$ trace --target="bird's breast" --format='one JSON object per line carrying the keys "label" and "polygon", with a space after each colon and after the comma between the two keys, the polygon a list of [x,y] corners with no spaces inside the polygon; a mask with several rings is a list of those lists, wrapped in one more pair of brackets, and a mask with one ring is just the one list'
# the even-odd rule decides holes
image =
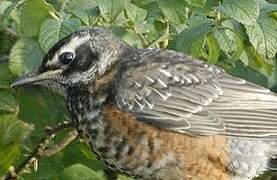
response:
{"label": "bird's breast", "polygon": [[[130,116],[119,111],[109,106],[86,105],[90,101],[89,98],[85,100],[81,100],[80,98],[75,98],[68,101],[68,108],[72,117],[73,122],[77,128],[80,134],[85,141],[91,148],[94,153],[111,168],[119,171],[123,173],[138,177],[149,178],[153,175],[155,171],[170,166],[173,171],[177,172],[179,161],[174,153],[170,151],[162,150],[162,140],[153,136],[149,137],[149,135],[139,123],[133,125],[129,120]],[[179,172],[177,180],[182,177]],[[90,102],[96,102],[95,99]]]}
{"label": "bird's breast", "polygon": [[74,123],[85,141],[98,156],[103,161],[111,168],[130,175],[140,177],[144,179],[187,179],[195,177],[200,177],[197,179],[202,179],[205,177],[214,177],[214,179],[229,179],[229,173],[227,169],[229,161],[229,154],[226,139],[220,136],[214,136],[197,138],[174,132],[161,129],[137,120],[132,114],[123,111],[111,104],[105,105],[98,102],[95,99],[79,98],[68,99],[68,107]]}
{"label": "bird's breast", "polygon": [[269,157],[266,153],[273,146],[268,143],[261,141],[236,138],[228,138],[224,136],[213,135],[209,136],[192,136],[162,129],[138,120],[135,116],[127,112],[121,110],[116,106],[106,102],[104,96],[91,96],[80,94],[77,96],[71,96],[68,100],[68,109],[71,115],[72,119],[80,134],[95,154],[111,168],[130,175],[140,177],[144,179],[189,179],[193,178],[204,179],[208,177],[211,179],[231,179],[234,177],[253,177],[265,170]]}

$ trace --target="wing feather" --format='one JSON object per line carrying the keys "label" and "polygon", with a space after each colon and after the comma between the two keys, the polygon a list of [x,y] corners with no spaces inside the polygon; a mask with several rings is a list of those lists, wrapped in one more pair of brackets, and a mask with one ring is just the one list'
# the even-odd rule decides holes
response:
{"label": "wing feather", "polygon": [[234,77],[227,74],[222,70],[216,67],[196,60],[192,61],[187,56],[169,51],[166,53],[162,49],[159,57],[159,51],[154,51],[158,54],[145,53],[140,59],[141,65],[133,66],[128,67],[128,63],[124,63],[127,67],[121,76],[120,82],[117,86],[116,102],[120,108],[124,109],[136,115],[138,119],[155,125],[170,130],[197,135],[207,135],[218,134],[230,136],[238,136],[252,138],[277,139],[277,96],[269,90],[239,78]]}

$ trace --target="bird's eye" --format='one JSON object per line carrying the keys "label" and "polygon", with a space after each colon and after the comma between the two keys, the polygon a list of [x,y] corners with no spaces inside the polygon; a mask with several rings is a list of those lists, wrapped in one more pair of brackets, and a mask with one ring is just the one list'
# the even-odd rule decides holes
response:
{"label": "bird's eye", "polygon": [[63,64],[69,64],[74,58],[74,54],[71,52],[66,52],[62,53],[59,57],[59,61]]}

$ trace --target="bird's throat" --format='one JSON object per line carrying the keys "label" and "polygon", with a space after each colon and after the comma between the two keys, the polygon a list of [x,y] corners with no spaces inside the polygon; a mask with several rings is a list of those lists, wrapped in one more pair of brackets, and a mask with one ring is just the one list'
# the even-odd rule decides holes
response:
{"label": "bird's throat", "polygon": [[[110,131],[109,124],[105,120],[103,116],[103,108],[106,101],[108,97],[105,91],[91,93],[86,90],[79,91],[81,90],[75,90],[69,93],[67,100],[67,104],[73,123],[77,129],[80,136],[86,144],[90,146],[93,152],[101,159],[109,153],[107,150],[107,144],[106,139],[105,132]],[[70,93],[74,93],[71,96]]]}
{"label": "bird's throat", "polygon": [[95,91],[91,90],[88,88],[79,88],[75,88],[69,89],[67,99],[67,107],[71,117],[73,123],[78,130],[82,131],[83,126],[89,124],[90,122],[93,127],[93,123],[97,124],[101,120],[102,108],[104,103],[105,103],[108,96],[108,92],[105,90],[99,91]]}

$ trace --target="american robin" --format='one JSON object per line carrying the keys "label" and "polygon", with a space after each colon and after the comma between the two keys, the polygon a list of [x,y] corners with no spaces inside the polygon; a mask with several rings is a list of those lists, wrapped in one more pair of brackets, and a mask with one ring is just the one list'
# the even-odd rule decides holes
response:
{"label": "american robin", "polygon": [[108,30],[101,28],[94,28],[78,31],[63,39],[53,46],[46,55],[38,71],[27,75],[14,82],[12,86],[31,84],[48,87],[65,95],[72,121],[85,141],[96,155],[110,168],[141,179],[198,179],[251,179],[269,169],[269,160],[277,154],[277,96],[269,90],[244,80],[227,74],[221,69],[217,67],[192,58],[184,54],[169,50],[161,49],[138,49],[131,47],[116,37]]}

